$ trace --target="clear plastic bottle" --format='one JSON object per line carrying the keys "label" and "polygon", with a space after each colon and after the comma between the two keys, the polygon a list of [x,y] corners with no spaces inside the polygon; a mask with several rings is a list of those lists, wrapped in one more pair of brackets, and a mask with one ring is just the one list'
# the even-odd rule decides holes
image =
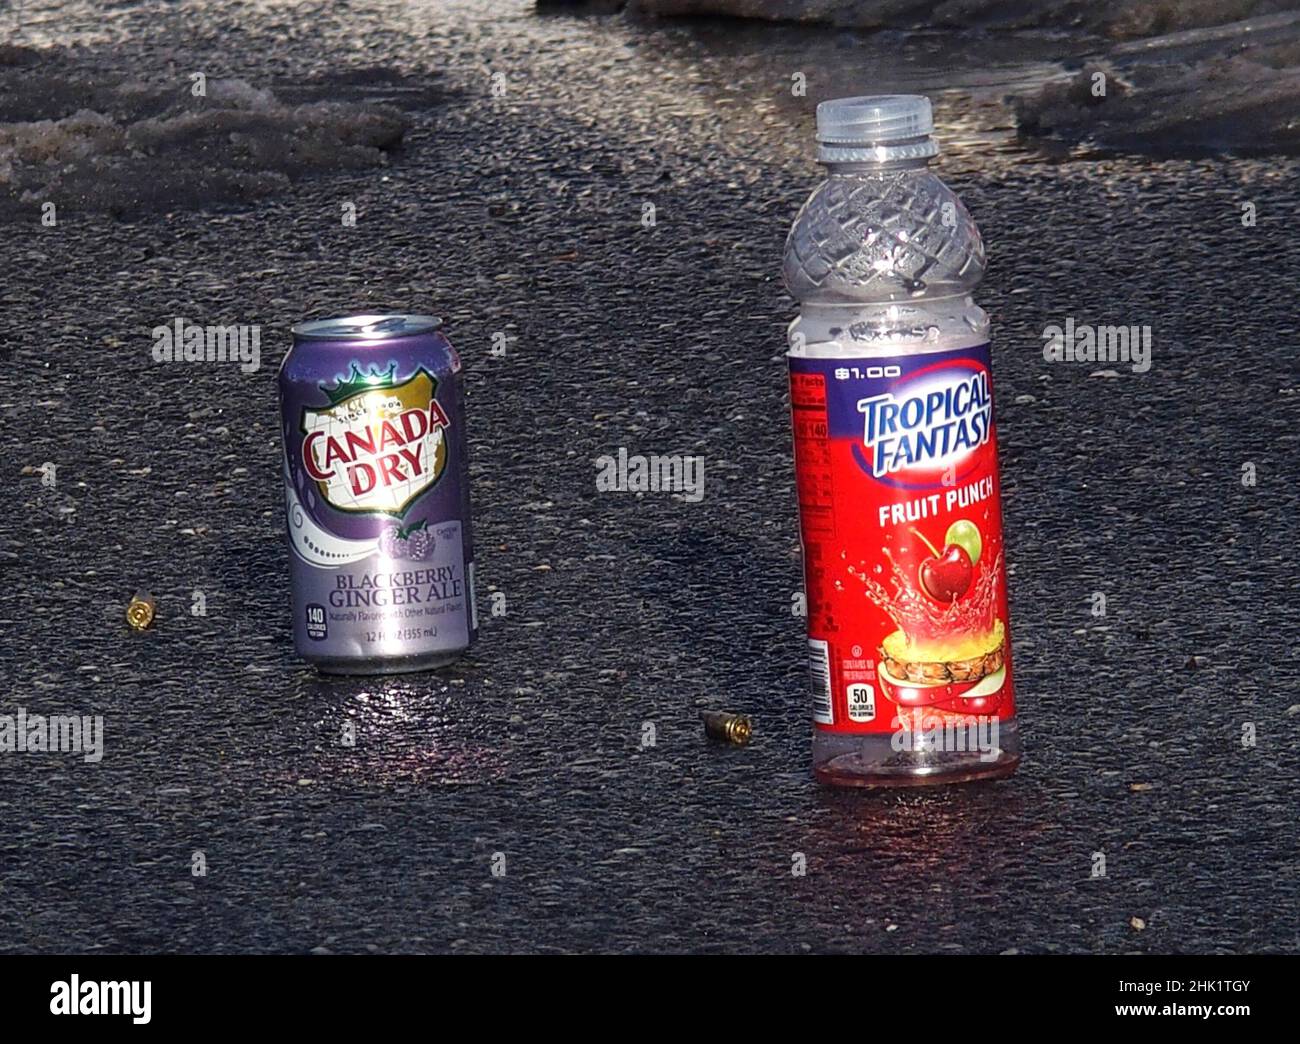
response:
{"label": "clear plastic bottle", "polygon": [[1019,760],[1011,665],[986,314],[971,297],[986,268],[980,232],[956,195],[927,167],[936,153],[929,100],[919,96],[882,96],[827,101],[817,107],[818,158],[828,173],[797,215],[784,251],[784,281],[802,309],[789,329],[792,403],[808,608],[809,649],[814,707],[814,773],[825,783],[859,786],[914,785],[1010,775]]}

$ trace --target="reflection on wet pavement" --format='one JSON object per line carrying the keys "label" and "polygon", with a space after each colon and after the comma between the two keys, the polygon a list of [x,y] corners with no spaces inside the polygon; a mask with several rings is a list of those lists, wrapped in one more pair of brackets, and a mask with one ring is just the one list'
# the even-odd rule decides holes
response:
{"label": "reflection on wet pavement", "polygon": [[334,737],[333,743],[321,743],[300,770],[323,783],[352,786],[425,785],[469,785],[487,783],[507,776],[508,760],[504,748],[509,742],[509,728],[486,709],[491,705],[461,677],[443,680],[441,671],[432,678],[428,676],[363,679],[304,676],[299,694],[323,716],[316,724],[321,737]]}

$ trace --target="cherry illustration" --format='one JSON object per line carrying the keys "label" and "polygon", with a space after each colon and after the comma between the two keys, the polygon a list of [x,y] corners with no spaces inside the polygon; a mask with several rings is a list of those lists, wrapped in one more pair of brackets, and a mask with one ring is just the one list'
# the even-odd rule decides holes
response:
{"label": "cherry illustration", "polygon": [[918,572],[921,588],[932,598],[942,603],[952,602],[964,595],[971,585],[973,573],[973,561],[966,548],[956,543],[948,543],[941,554],[916,528],[911,530],[930,550],[934,556],[921,562]]}

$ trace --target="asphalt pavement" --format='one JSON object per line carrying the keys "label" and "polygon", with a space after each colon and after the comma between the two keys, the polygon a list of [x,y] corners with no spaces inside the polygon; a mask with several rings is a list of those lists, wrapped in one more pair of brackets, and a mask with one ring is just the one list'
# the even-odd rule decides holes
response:
{"label": "asphalt pavement", "polygon": [[[337,96],[398,107],[410,127],[386,163],[305,173],[254,199],[202,197],[120,213],[65,205],[55,226],[42,226],[38,199],[4,221],[0,461],[10,501],[0,523],[0,712],[102,714],[103,760],[53,753],[0,753],[0,952],[848,951],[855,952],[1295,952],[1300,911],[1300,687],[1294,670],[1299,392],[1293,284],[1299,269],[1300,160],[1051,155],[1015,142],[1001,94],[1070,50],[1060,39],[962,39],[537,16],[526,3],[369,4],[35,4],[21,44],[61,48],[87,67],[188,87],[190,71],[240,79],[298,102]],[[833,792],[811,779],[802,621],[790,609],[801,582],[783,350],[794,305],[779,283],[781,248],[793,214],[815,183],[811,111],[819,97],[884,89],[931,92],[944,151],[938,168],[980,222],[991,262],[979,300],[991,312],[1023,761],[1011,781],[914,793]],[[293,323],[310,317],[383,310],[439,313],[466,363],[482,639],[456,668],[395,679],[329,679],[299,663],[292,650],[274,377]],[[703,455],[704,499],[597,492],[595,459],[619,451]],[[154,362],[150,329],[176,320],[260,326],[260,367]],[[1067,320],[1152,327],[1151,368],[1043,361],[1042,331]],[[742,750],[707,741],[698,719],[705,708],[751,713],[755,741]],[[131,633],[124,608],[143,589],[158,603],[154,626]]]}

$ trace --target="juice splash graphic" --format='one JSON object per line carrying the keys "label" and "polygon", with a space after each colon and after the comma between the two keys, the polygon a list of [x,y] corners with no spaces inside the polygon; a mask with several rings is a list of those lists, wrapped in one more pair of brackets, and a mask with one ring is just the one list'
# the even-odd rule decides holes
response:
{"label": "juice splash graphic", "polygon": [[905,637],[909,646],[931,645],[961,634],[975,635],[992,633],[997,622],[996,595],[1002,580],[1002,560],[1000,552],[993,563],[980,562],[969,595],[943,604],[923,593],[911,582],[909,572],[899,565],[888,548],[881,548],[881,554],[890,563],[892,594],[864,569],[848,569],[866,588],[868,598],[891,618]]}
{"label": "juice splash graphic", "polygon": [[[863,584],[867,599],[890,618],[897,628],[880,642],[878,678],[883,694],[902,711],[923,707],[940,716],[940,722],[959,721],[967,715],[990,715],[1006,710],[1006,627],[999,615],[1000,594],[1004,585],[1002,552],[982,556],[973,566],[973,579],[963,594],[943,602],[926,590],[923,578],[926,558],[919,569],[903,567],[888,547],[882,547],[879,554],[889,563],[891,592],[864,569],[848,568],[849,573]],[[913,531],[933,553],[934,548],[919,532]]]}

